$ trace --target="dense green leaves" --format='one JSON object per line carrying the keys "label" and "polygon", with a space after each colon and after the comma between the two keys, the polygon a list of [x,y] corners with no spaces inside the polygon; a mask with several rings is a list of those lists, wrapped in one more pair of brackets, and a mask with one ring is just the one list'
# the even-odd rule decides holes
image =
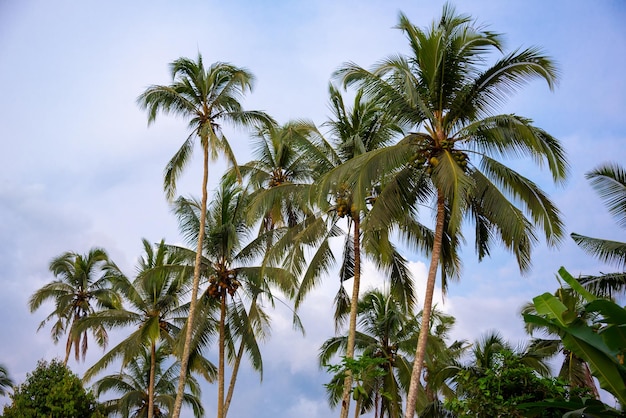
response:
{"label": "dense green leaves", "polygon": [[3,417],[8,418],[95,418],[104,417],[97,403],[93,394],[85,390],[80,379],[74,374],[61,362],[53,359],[50,363],[43,361],[38,362],[37,367],[32,373],[28,374],[25,382],[15,388],[15,392],[11,396],[11,404],[5,407]]}
{"label": "dense green leaves", "polygon": [[592,373],[598,380],[601,387],[615,396],[622,405],[626,405],[626,367],[624,367],[624,353],[626,353],[626,334],[623,330],[626,326],[626,311],[611,301],[597,299],[582,288],[562,267],[559,273],[562,279],[576,290],[582,292],[588,302],[584,307],[585,312],[597,316],[593,324],[588,324],[577,315],[567,315],[568,309],[558,297],[548,294],[540,295],[533,300],[538,315],[524,314],[524,321],[553,329],[560,337],[564,346],[588,363]]}

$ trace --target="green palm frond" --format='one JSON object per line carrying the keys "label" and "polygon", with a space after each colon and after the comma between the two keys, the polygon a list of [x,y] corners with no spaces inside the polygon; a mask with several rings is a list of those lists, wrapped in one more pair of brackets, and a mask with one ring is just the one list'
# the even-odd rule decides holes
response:
{"label": "green palm frond", "polygon": [[597,191],[612,215],[620,226],[626,227],[626,170],[617,164],[613,163],[603,165],[593,170],[586,174],[586,178],[590,181],[593,188]]}

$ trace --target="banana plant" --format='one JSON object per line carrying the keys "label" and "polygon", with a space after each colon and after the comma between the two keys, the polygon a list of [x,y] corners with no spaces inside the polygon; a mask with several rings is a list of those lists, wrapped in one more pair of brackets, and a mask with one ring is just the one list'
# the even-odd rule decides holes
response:
{"label": "banana plant", "polygon": [[626,368],[624,364],[626,349],[626,310],[610,300],[598,298],[583,288],[578,282],[565,268],[561,267],[558,272],[560,277],[576,292],[586,301],[583,310],[593,319],[589,322],[583,320],[576,310],[571,309],[563,298],[547,293],[535,297],[533,301],[537,314],[523,314],[525,322],[547,327],[559,335],[565,347],[587,362],[593,375],[597,378],[601,387],[615,396],[622,406],[626,406]]}

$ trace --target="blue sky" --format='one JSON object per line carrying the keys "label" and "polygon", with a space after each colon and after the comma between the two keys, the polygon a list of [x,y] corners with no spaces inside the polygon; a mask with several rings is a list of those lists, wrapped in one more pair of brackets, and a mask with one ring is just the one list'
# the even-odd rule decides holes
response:
{"label": "blue sky", "polygon": [[[110,1],[106,2],[36,1],[23,2],[0,0],[0,78],[4,82],[0,99],[0,138],[4,149],[0,156],[0,313],[2,317],[0,358],[16,381],[22,381],[40,358],[50,359],[62,355],[64,345],[54,346],[48,328],[35,332],[47,313],[44,309],[30,315],[26,303],[32,292],[53,279],[47,268],[49,260],[65,251],[87,252],[92,246],[103,246],[123,269],[131,275],[141,250],[141,240],[180,242],[176,224],[162,191],[162,168],[188,135],[184,121],[163,117],[148,129],[145,115],[135,104],[136,97],[149,85],[170,82],[167,64],[178,57],[203,55],[205,62],[226,61],[249,68],[256,76],[255,90],[245,99],[245,108],[265,110],[282,123],[295,118],[308,118],[320,125],[328,117],[327,86],[333,70],[348,60],[367,68],[386,56],[407,51],[403,35],[394,28],[400,10],[421,27],[440,14],[443,1],[281,1],[267,2],[239,1]],[[625,232],[617,227],[586,181],[583,173],[606,161],[624,163],[626,134],[626,27],[626,7],[622,1],[513,1],[457,1],[457,10],[468,13],[506,37],[508,50],[538,44],[558,62],[562,79],[553,93],[542,82],[533,82],[509,100],[500,111],[525,115],[563,142],[571,164],[571,175],[565,187],[552,187],[546,174],[521,161],[513,164],[547,190],[563,213],[566,231],[623,240]],[[338,281],[332,276],[306,300],[301,313],[307,332],[305,338],[291,329],[288,310],[276,309],[272,339],[264,346],[265,372],[263,382],[245,370],[242,374],[231,411],[232,416],[274,416],[314,418],[330,415],[322,389],[327,377],[317,368],[316,354],[320,344],[334,333],[330,312]],[[556,289],[555,271],[563,264],[574,274],[608,270],[584,254],[567,237],[558,249],[547,249],[543,243],[535,251],[532,271],[522,278],[512,257],[496,250],[492,258],[477,264],[471,247],[464,251],[464,268],[461,283],[451,285],[442,307],[457,317],[456,337],[473,340],[494,327],[515,342],[525,338],[518,308],[537,294]],[[200,182],[200,160],[194,160],[179,183],[180,194],[197,196]],[[226,131],[240,163],[251,159],[249,134],[244,131]],[[420,302],[426,258],[408,253],[417,279]],[[215,386],[206,385],[202,396],[209,417],[214,409]],[[81,373],[101,353],[94,344],[85,364],[70,363],[74,370]],[[383,283],[381,277],[367,269],[366,286]],[[210,168],[213,185],[225,167],[221,162]]]}

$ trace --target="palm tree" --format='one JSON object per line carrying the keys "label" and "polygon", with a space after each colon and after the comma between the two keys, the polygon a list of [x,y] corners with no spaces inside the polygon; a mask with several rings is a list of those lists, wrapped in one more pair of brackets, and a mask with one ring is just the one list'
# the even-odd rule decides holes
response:
{"label": "palm tree", "polygon": [[[77,362],[82,354],[83,361],[88,347],[87,328],[79,333],[73,330],[75,325],[79,320],[95,314],[98,309],[116,307],[120,306],[119,296],[112,290],[107,275],[103,273],[110,262],[105,250],[98,248],[94,248],[84,255],[73,252],[65,252],[51,261],[49,268],[57,280],[50,282],[34,293],[29,300],[29,307],[32,313],[39,308],[45,301],[53,300],[56,308],[41,323],[38,329],[44,327],[46,323],[56,317],[51,333],[53,339],[56,344],[64,333],[68,334],[64,362],[66,366],[73,345]],[[108,336],[105,326],[94,324],[92,331],[98,345],[106,347]]]}
{"label": "palm tree", "polygon": [[[300,185],[300,196],[309,194],[320,212],[311,210],[301,223],[291,227],[272,248],[271,252],[281,255],[287,254],[284,260],[289,269],[303,278],[295,298],[295,307],[299,307],[307,293],[319,283],[320,274],[328,269],[335,260],[329,244],[333,238],[344,235],[345,239],[340,271],[340,286],[336,301],[336,327],[340,326],[349,311],[349,346],[346,355],[352,359],[354,348],[354,330],[356,326],[356,312],[359,293],[362,249],[372,257],[379,267],[391,273],[394,291],[401,295],[409,306],[413,303],[412,284],[405,261],[389,242],[386,235],[378,235],[374,238],[362,241],[360,223],[364,213],[363,205],[353,202],[350,191],[340,183],[335,184],[327,193],[318,193],[315,184],[322,176],[355,156],[388,144],[401,131],[385,108],[376,102],[365,100],[363,92],[357,92],[352,109],[346,106],[340,92],[330,84],[329,89],[333,119],[325,125],[330,128],[331,141],[327,141],[317,130],[311,132],[306,141],[299,141],[305,156],[315,171],[314,185]],[[350,400],[351,377],[348,372],[346,382],[341,415],[347,416]],[[343,287],[343,282],[353,278],[352,299]],[[391,256],[385,259],[379,257],[379,246],[386,246]],[[314,248],[314,254],[310,259],[305,257],[304,247]],[[343,221],[347,222],[347,234],[342,226]],[[281,188],[276,188],[275,193],[282,192]]]}
{"label": "palm tree", "polygon": [[[363,397],[356,413],[360,414],[373,409],[376,417],[398,417],[401,412],[400,401],[409,381],[411,362],[411,350],[418,332],[417,323],[409,312],[405,311],[401,302],[396,300],[389,293],[378,290],[371,290],[361,297],[358,304],[358,328],[355,334],[355,351],[364,357],[385,360],[376,366],[385,373],[376,374],[370,379],[365,379],[362,386],[367,389],[367,396]],[[321,365],[326,365],[336,354],[347,351],[349,339],[345,336],[338,336],[326,340],[320,350],[319,360]],[[343,385],[331,385],[328,392],[331,405],[336,405],[343,397]],[[333,381],[339,381],[342,375],[335,375]]]}
{"label": "palm tree", "polygon": [[[165,244],[163,240],[154,248],[145,238],[143,242],[145,255],[140,259],[137,278],[132,282],[118,270],[112,274],[110,279],[115,288],[129,305],[128,309],[123,308],[106,310],[81,320],[77,326],[78,330],[96,325],[110,327],[120,327],[131,326],[135,328],[128,337],[113,348],[89,369],[85,372],[84,379],[89,380],[116,359],[122,359],[122,368],[137,359],[147,348],[151,362],[148,386],[148,417],[152,417],[154,412],[155,386],[157,367],[157,348],[161,343],[172,352],[176,346],[176,339],[180,333],[180,327],[185,318],[185,311],[181,304],[181,300],[188,290],[191,279],[192,266],[184,264],[185,257]],[[199,356],[195,356],[189,365],[204,373],[209,381],[213,372],[213,366]]]}
{"label": "palm tree", "polygon": [[[260,369],[262,365],[255,333],[262,338],[267,326],[267,317],[256,304],[254,316],[249,311],[247,319],[240,298],[240,287],[253,299],[255,294],[262,293],[272,303],[272,287],[276,287],[288,296],[294,293],[296,281],[293,275],[282,269],[268,266],[248,266],[255,257],[244,244],[253,226],[245,217],[248,199],[248,194],[229,177],[225,177],[206,215],[205,236],[201,261],[203,265],[203,275],[208,278],[208,286],[202,297],[204,307],[216,302],[219,306],[218,333],[218,399],[217,418],[225,418],[225,370],[226,348],[233,352],[233,337],[237,331],[241,338],[246,340],[246,346],[255,368]],[[179,198],[176,203],[175,209],[178,216],[182,233],[189,242],[195,243],[199,236],[199,229],[202,206],[198,201]],[[230,326],[226,323],[229,316],[232,320]],[[234,303],[228,303],[229,296]]]}
{"label": "palm tree", "polygon": [[[513,51],[486,68],[487,53],[502,48],[501,36],[477,26],[469,16],[457,14],[452,6],[445,4],[441,18],[425,29],[416,28],[402,13],[398,26],[407,36],[411,49],[410,57],[395,56],[380,62],[371,72],[347,63],[337,73],[347,85],[356,84],[385,103],[403,124],[412,125],[416,129],[395,145],[366,154],[334,173],[334,178],[347,178],[350,184],[359,185],[353,192],[355,199],[365,196],[370,185],[380,182],[381,173],[388,173],[371,213],[373,221],[363,227],[383,230],[398,224],[396,220],[415,214],[419,206],[432,204],[435,214],[435,225],[425,298],[423,321],[429,321],[436,276],[440,262],[444,262],[442,269],[442,283],[445,287],[447,277],[457,277],[460,266],[456,249],[462,241],[461,228],[465,220],[475,224],[475,244],[479,259],[489,255],[493,241],[498,242],[514,254],[523,273],[530,267],[532,246],[537,242],[536,228],[541,227],[549,245],[557,245],[563,234],[559,211],[535,183],[498,161],[499,157],[529,156],[538,163],[547,165],[555,182],[563,181],[568,170],[561,144],[526,118],[512,114],[496,115],[494,109],[515,90],[533,78],[543,78],[552,89],[558,75],[554,64],[536,48]],[[411,388],[407,399],[406,418],[413,417],[427,338],[422,334],[417,345]]]}
{"label": "palm tree", "polygon": [[[238,167],[250,194],[246,212],[251,225],[261,219],[257,240],[249,245],[263,256],[267,254],[276,239],[275,234],[276,230],[292,227],[301,222],[306,212],[305,204],[298,202],[299,193],[292,189],[298,189],[298,185],[309,182],[313,176],[313,172],[299,146],[315,129],[314,125],[305,121],[293,121],[281,126],[269,125],[258,128],[254,136],[253,146],[256,159]],[[242,324],[250,329],[242,334],[255,336],[255,327],[262,334],[266,333],[265,328],[269,328],[268,319],[258,303],[264,292],[259,289],[251,289],[248,309],[231,309],[237,319],[227,322]],[[224,416],[227,415],[234,391],[237,375],[246,345],[252,341],[247,338],[241,338],[233,363],[233,369],[224,404]],[[297,314],[293,318],[298,326]],[[226,175],[231,176],[236,173],[232,171]],[[280,194],[274,191],[280,187]],[[242,329],[242,325],[237,328]]]}
{"label": "palm tree", "polygon": [[[135,418],[166,417],[173,408],[176,394],[176,387],[179,371],[179,363],[176,362],[166,367],[166,361],[171,357],[171,353],[165,345],[159,345],[153,353],[151,349],[145,347],[139,356],[132,359],[120,373],[106,376],[95,382],[92,386],[93,393],[99,397],[108,392],[113,391],[122,396],[118,398],[108,400],[103,403],[108,413],[120,414],[124,418]],[[187,379],[187,387],[189,391],[185,393],[184,403],[193,409],[195,417],[202,417],[204,413],[200,398],[200,387],[195,377],[191,376]],[[154,405],[152,415],[149,415],[151,378],[154,378]],[[151,360],[154,354],[155,361]]]}
{"label": "palm tree", "polygon": [[[363,386],[367,388],[367,393],[356,413],[363,413],[373,408],[377,417],[399,417],[401,413],[401,399],[408,389],[410,383],[412,355],[419,333],[419,320],[421,313],[413,315],[411,311],[406,311],[404,304],[387,291],[375,290],[367,291],[360,299],[358,306],[358,328],[355,338],[355,349],[359,355],[375,359],[384,359],[377,366],[384,371],[375,375],[371,381],[365,380]],[[435,309],[431,324],[433,332],[429,337],[429,348],[427,358],[429,366],[439,361],[444,363],[446,358],[453,355],[446,345],[445,340],[450,329],[454,322],[454,318],[440,312]],[[320,349],[320,364],[324,365],[334,356],[347,349],[347,336],[329,338]],[[329,385],[329,398],[331,405],[336,405],[343,395],[340,385]],[[430,402],[434,401],[435,392],[441,388],[445,390],[444,384],[437,386],[435,379],[427,379],[427,392],[432,392]],[[342,375],[335,375],[332,379],[336,384]],[[455,342],[455,347],[463,342]]]}
{"label": "palm tree", "polygon": [[[234,153],[221,129],[221,122],[226,121],[241,125],[246,125],[257,122],[270,123],[270,118],[262,112],[252,111],[243,111],[239,101],[243,94],[252,89],[254,79],[252,74],[245,69],[239,68],[230,64],[218,62],[205,69],[200,53],[196,61],[181,57],[170,64],[173,83],[167,86],[157,85],[150,86],[137,99],[139,106],[148,110],[148,124],[154,122],[158,113],[172,114],[189,119],[189,125],[192,131],[165,168],[164,187],[168,199],[175,197],[177,181],[191,155],[195,138],[199,137],[203,155],[203,176],[201,190],[201,204],[200,233],[198,238],[192,291],[188,322],[194,323],[200,275],[200,259],[202,251],[206,208],[209,160],[215,160],[220,153],[224,154],[229,162],[236,166]],[[177,391],[177,400],[172,414],[173,418],[179,418],[185,382],[187,367],[191,350],[191,327],[187,327],[184,347],[181,359],[181,373]]]}
{"label": "palm tree", "polygon": [[[585,174],[587,178],[598,193],[616,220],[619,226],[626,227],[626,170],[617,164],[605,164]],[[620,270],[626,270],[626,243],[622,242],[589,237],[572,232],[571,236],[578,245],[586,252],[604,262],[614,265]],[[586,276],[579,279],[588,289],[600,296],[611,298],[614,293],[623,293],[626,289],[626,271],[610,273],[603,273],[598,276]]]}
{"label": "palm tree", "polygon": [[8,388],[12,388],[14,384],[13,381],[10,377],[7,370],[4,365],[0,365],[0,396],[6,396],[7,394],[6,389]]}

